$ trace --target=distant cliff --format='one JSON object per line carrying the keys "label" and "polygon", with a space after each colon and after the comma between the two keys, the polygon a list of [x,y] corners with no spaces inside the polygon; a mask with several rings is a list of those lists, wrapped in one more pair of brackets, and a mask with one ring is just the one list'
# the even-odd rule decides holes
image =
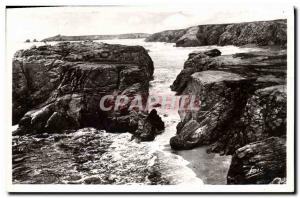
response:
{"label": "distant cliff", "polygon": [[143,33],[129,33],[127,34],[109,35],[90,35],[74,36],[70,36],[58,35],[51,37],[43,39],[42,42],[47,41],[78,41],[93,40],[97,40],[116,39],[130,39],[145,38],[149,36],[149,34]]}
{"label": "distant cliff", "polygon": [[173,30],[169,30],[155,33],[146,38],[146,42],[165,42],[176,43],[176,46],[181,47],[201,46],[212,45],[234,45],[239,46],[249,44],[255,44],[261,46],[271,45],[275,45],[286,46],[287,36],[286,29],[287,31],[287,22],[284,18],[279,20],[266,21],[250,22],[241,23],[225,24],[220,24],[202,25],[190,27],[186,29]]}

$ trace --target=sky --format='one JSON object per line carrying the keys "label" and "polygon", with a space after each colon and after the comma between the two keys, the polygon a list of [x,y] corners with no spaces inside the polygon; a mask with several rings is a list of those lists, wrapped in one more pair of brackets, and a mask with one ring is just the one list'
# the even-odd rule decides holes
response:
{"label": "sky", "polygon": [[133,33],[153,33],[170,29],[177,29],[184,28],[196,25],[206,24],[227,23],[245,22],[263,20],[269,20],[287,18],[287,13],[282,7],[269,5],[267,7],[263,6],[258,7],[254,6],[235,7],[231,6],[221,6],[216,5],[208,7],[206,6],[186,7],[150,7],[142,6],[138,7],[118,6],[88,7],[59,7],[37,8],[22,8],[6,9],[6,25],[7,39],[15,41],[24,41],[27,39],[36,39],[40,40],[52,36],[59,34],[64,35],[91,35],[110,34]]}

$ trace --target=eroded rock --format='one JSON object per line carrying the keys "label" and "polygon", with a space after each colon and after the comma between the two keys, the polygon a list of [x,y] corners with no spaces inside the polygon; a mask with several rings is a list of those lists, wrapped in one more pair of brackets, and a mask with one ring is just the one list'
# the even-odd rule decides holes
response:
{"label": "eroded rock", "polygon": [[287,59],[286,54],[286,50],[270,50],[253,52],[245,53],[239,53],[231,55],[219,55],[220,53],[214,49],[209,51],[199,52],[193,52],[189,54],[188,60],[184,63],[184,67],[171,86],[171,89],[179,94],[181,94],[185,88],[192,74],[203,71],[210,70],[217,70],[240,74],[242,77],[249,78],[255,78],[256,80],[254,84],[257,88],[261,88],[276,85],[285,84],[286,71]]}
{"label": "eroded rock", "polygon": [[137,129],[133,134],[134,138],[137,138],[138,140],[145,141],[151,141],[155,139],[155,136],[162,132],[162,131],[165,128],[164,123],[157,113],[157,112],[154,108],[149,114],[143,118],[138,120],[138,125]]}
{"label": "eroded rock", "polygon": [[284,85],[279,85],[275,86],[269,87],[262,89],[256,90],[254,94],[248,99],[246,104],[242,110],[242,114],[238,120],[232,120],[231,126],[226,130],[223,136],[219,136],[218,140],[212,147],[210,151],[217,152],[225,152],[225,154],[233,154],[235,150],[249,143],[265,139],[269,137],[285,137],[286,135],[286,86]]}
{"label": "eroded rock", "polygon": [[42,131],[55,132],[67,129],[75,129],[90,126],[113,131],[129,131],[131,128],[128,117],[130,112],[127,110],[130,104],[109,110],[105,111],[99,107],[101,99],[107,95],[113,95],[113,100],[119,95],[131,97],[138,95],[146,99],[148,95],[149,82],[152,78],[154,68],[153,63],[147,52],[143,47],[137,46],[111,45],[103,43],[89,42],[63,42],[52,46],[48,45],[38,47],[26,50],[21,50],[16,53],[13,60],[13,124],[19,123],[19,129],[15,134],[38,133]]}
{"label": "eroded rock", "polygon": [[[170,139],[170,144],[173,149],[191,149],[198,146],[209,145],[208,152],[214,152],[224,155],[234,155],[230,171],[228,175],[228,183],[237,184],[264,184],[273,183],[280,184],[285,182],[286,161],[285,157],[286,153],[285,147],[286,137],[286,105],[287,101],[286,86],[286,50],[268,50],[222,56],[215,50],[206,52],[195,52],[191,53],[182,70],[172,85],[172,89],[182,96],[179,104],[184,104],[186,96],[191,97],[195,96],[199,108],[192,108],[188,105],[184,108],[179,110],[181,121],[177,126],[177,134]],[[275,154],[278,150],[279,157]]]}
{"label": "eroded rock", "polygon": [[271,183],[276,184],[285,183],[286,171],[286,139],[277,137],[272,137],[260,141],[251,143],[243,147],[238,149],[233,156],[231,165],[228,174],[227,178],[228,184],[267,184]]}
{"label": "eroded rock", "polygon": [[[98,130],[94,128],[84,128],[77,130],[66,130],[59,134],[44,134],[13,136],[12,145],[12,182],[15,184],[100,184],[104,185],[106,184],[123,185],[131,183],[140,184],[159,184],[167,184],[170,182],[160,173],[161,169],[158,162],[154,160],[155,156],[149,152],[150,148],[142,144],[137,144],[130,141],[130,134],[126,133],[119,134],[115,133],[107,133],[102,130]],[[150,165],[149,161],[153,161]]]}
{"label": "eroded rock", "polygon": [[286,20],[274,20],[270,21],[265,21],[251,22],[228,24],[216,24],[202,25],[190,27],[185,29],[175,30],[171,30],[155,33],[146,38],[146,41],[153,42],[171,42],[176,43],[177,48],[178,47],[205,46],[210,45],[235,45],[239,46],[249,44],[255,44],[260,46],[273,45],[280,45],[286,48],[287,34],[287,27]]}
{"label": "eroded rock", "polygon": [[[199,101],[200,109],[191,109],[189,108],[180,110],[179,113],[182,121],[175,137],[171,139],[171,144],[172,148],[181,149],[192,148],[201,145],[206,145],[212,143],[225,133],[233,119],[238,119],[242,113],[243,107],[247,101],[247,97],[251,92],[251,88],[249,88],[253,80],[248,80],[237,74],[220,71],[209,70],[193,74],[186,89],[184,90],[182,98],[186,95],[195,95]],[[192,129],[189,126],[194,122]]]}

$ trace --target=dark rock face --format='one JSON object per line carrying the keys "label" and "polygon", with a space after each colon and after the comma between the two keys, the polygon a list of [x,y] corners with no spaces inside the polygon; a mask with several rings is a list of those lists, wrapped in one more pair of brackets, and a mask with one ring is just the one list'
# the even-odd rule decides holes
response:
{"label": "dark rock face", "polygon": [[[250,86],[253,80],[251,79],[246,79],[237,74],[220,71],[209,70],[207,71],[199,72],[192,75],[187,87],[182,94],[185,95],[190,95],[195,94],[199,98],[200,108],[199,110],[184,109],[179,111],[180,116],[182,119],[183,128],[179,130],[174,138],[179,139],[182,144],[177,146],[184,148],[192,148],[196,146],[210,144],[214,142],[223,135],[226,134],[224,130],[228,130],[229,125],[234,119],[238,119],[241,116],[243,108],[247,101],[247,97],[251,92]],[[193,129],[184,129],[192,123]],[[172,147],[176,149],[176,145],[171,144]]]}
{"label": "dark rock face", "polygon": [[195,120],[191,120],[185,124],[184,125],[181,129],[177,131],[177,135],[171,138],[170,140],[170,144],[173,149],[189,149],[194,147],[194,146],[197,142],[197,138],[194,137],[194,134],[197,134],[197,129],[200,128],[200,124],[196,121]]}
{"label": "dark rock face", "polygon": [[241,113],[242,113],[238,119],[232,119],[232,123],[230,127],[226,130],[226,135],[219,135],[218,140],[214,144],[211,149],[211,151],[216,152],[225,152],[225,154],[231,154],[235,152],[235,150],[249,143],[258,141],[263,140],[269,137],[286,137],[286,85],[278,85],[257,90],[247,101],[246,105],[239,104],[243,107]]}
{"label": "dark rock face", "polygon": [[156,135],[160,133],[165,128],[164,123],[157,113],[157,112],[154,108],[149,114],[149,115],[139,120],[138,121],[138,126],[137,130],[133,133],[133,136],[139,140],[144,141],[150,141],[154,140]]}
{"label": "dark rock face", "polygon": [[203,45],[203,43],[202,41],[198,39],[197,34],[199,32],[199,28],[197,25],[196,27],[192,27],[187,29],[185,33],[176,41],[176,46],[186,47],[199,46]]}
{"label": "dark rock face", "polygon": [[259,52],[239,53],[232,55],[227,55],[221,56],[217,49],[213,49],[206,52],[194,52],[190,54],[188,60],[184,63],[184,67],[171,86],[171,89],[179,94],[185,89],[190,78],[193,73],[208,70],[217,70],[235,73],[247,78],[256,78],[255,85],[258,88],[275,85],[283,84],[285,83],[286,69],[286,57],[286,50],[264,51]]}
{"label": "dark rock face", "polygon": [[286,140],[282,138],[276,137],[272,137],[264,140],[251,143],[243,147],[238,149],[233,156],[232,162],[228,174],[228,184],[266,184],[271,183],[276,184],[280,183],[285,180],[286,174]]}
{"label": "dark rock face", "polygon": [[260,46],[271,45],[279,45],[286,46],[287,37],[286,31],[287,27],[286,24],[286,20],[275,20],[271,21],[264,21],[229,24],[202,25],[191,27],[186,29],[178,30],[170,30],[157,33],[153,34],[146,39],[146,41],[152,42],[156,41],[161,42],[174,42],[179,47],[203,46],[208,45],[237,45],[237,46],[249,44],[256,44]]}
{"label": "dark rock face", "polygon": [[128,108],[130,103],[124,106],[120,106],[104,112],[99,106],[101,99],[106,95],[112,95],[116,97],[120,95],[131,97],[138,95],[146,99],[148,95],[149,82],[152,78],[153,72],[153,62],[144,48],[139,46],[108,45],[104,43],[83,42],[70,43],[66,42],[51,46],[47,45],[33,48],[28,50],[21,50],[16,53],[13,62],[13,124],[19,123],[19,129],[15,134],[34,133],[44,131],[48,132],[73,128],[94,127],[111,131],[130,131],[138,127],[136,126],[130,126],[130,116],[140,116],[137,114],[130,114]]}
{"label": "dark rock face", "polygon": [[[190,54],[188,59],[185,63],[183,69],[174,82],[171,89],[182,95],[179,103],[183,105],[185,96],[196,96],[197,101],[200,105],[199,109],[186,108],[179,110],[181,121],[177,126],[177,134],[170,139],[170,144],[173,149],[190,149],[199,146],[206,145],[210,145],[208,152],[215,152],[228,155],[234,154],[233,163],[231,170],[228,174],[228,183],[281,183],[285,181],[285,151],[286,123],[287,112],[286,107],[287,98],[286,91],[286,50],[269,50],[240,54],[221,56],[219,51],[215,50],[204,52],[194,52]],[[247,172],[251,172],[251,167],[255,167],[263,169],[256,175],[248,176]],[[272,145],[277,145],[279,140],[278,149],[281,149],[277,157],[274,153],[277,151],[271,149]],[[266,161],[265,165],[260,168],[260,161]],[[278,165],[271,165],[278,160]],[[246,148],[252,148],[251,152]],[[272,160],[272,164],[267,162]]]}
{"label": "dark rock face", "polygon": [[214,57],[222,55],[221,54],[221,53],[218,49],[215,49],[211,50],[204,52],[204,54],[210,57]]}
{"label": "dark rock face", "polygon": [[196,51],[189,54],[189,58],[188,59],[184,64],[184,68],[177,77],[176,79],[171,86],[172,91],[176,91],[179,95],[184,90],[187,84],[187,83],[190,79],[190,77],[193,73],[206,70],[213,69],[215,66],[212,64],[210,64],[212,60],[211,57],[215,57],[221,55],[221,52],[217,49],[207,51],[203,52],[198,52]]}
{"label": "dark rock face", "polygon": [[174,43],[185,34],[186,30],[184,29],[180,29],[182,30],[167,30],[162,32],[156,33],[155,33],[149,36],[144,40],[147,42],[161,42]]}

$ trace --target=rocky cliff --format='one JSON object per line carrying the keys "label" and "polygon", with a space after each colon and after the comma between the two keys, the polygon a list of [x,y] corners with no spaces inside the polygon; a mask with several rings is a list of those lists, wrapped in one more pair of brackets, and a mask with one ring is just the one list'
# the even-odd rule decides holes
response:
{"label": "rocky cliff", "polygon": [[185,103],[184,96],[196,96],[200,109],[187,108],[178,110],[182,121],[177,126],[177,134],[170,139],[170,146],[175,149],[189,149],[204,145],[211,145],[207,152],[216,152],[221,154],[234,155],[228,177],[228,183],[271,183],[275,179],[284,181],[285,176],[286,112],[286,65],[286,50],[266,50],[254,52],[222,56],[219,50],[215,49],[210,51],[191,53],[182,70],[172,85],[173,90],[182,95],[180,103]]}
{"label": "rocky cliff", "polygon": [[212,45],[235,45],[239,46],[249,44],[255,44],[260,46],[271,45],[280,45],[285,46],[287,39],[287,29],[286,20],[274,20],[272,21],[268,21],[248,22],[244,23],[224,24],[220,24],[202,25],[191,27],[186,29],[174,30],[169,30],[161,32],[155,33],[146,38],[146,41],[151,42],[167,42],[176,43],[176,46],[181,47],[201,46]]}
{"label": "rocky cliff", "polygon": [[110,95],[114,96],[110,100],[106,101],[105,105],[112,106],[116,101],[116,97],[120,95],[132,98],[137,95],[146,100],[148,95],[149,82],[152,78],[154,68],[152,60],[144,48],[140,46],[111,45],[103,43],[87,42],[63,42],[52,46],[48,45],[18,51],[13,58],[13,124],[19,124],[19,127],[15,134],[33,134],[45,132],[58,132],[67,129],[76,129],[86,127],[95,127],[99,129],[105,129],[112,132],[117,131],[128,131],[134,133],[142,125],[144,133],[138,133],[142,140],[148,140],[153,139],[155,134],[164,127],[161,120],[154,111],[148,116],[146,111],[136,111],[129,108],[130,103],[119,106],[106,111],[100,108],[100,100],[105,96]]}
{"label": "rocky cliff", "polygon": [[108,35],[88,35],[76,36],[72,36],[58,35],[41,40],[42,42],[57,41],[79,41],[94,40],[119,39],[132,39],[145,38],[149,36],[149,34],[143,33],[129,33],[127,34]]}

